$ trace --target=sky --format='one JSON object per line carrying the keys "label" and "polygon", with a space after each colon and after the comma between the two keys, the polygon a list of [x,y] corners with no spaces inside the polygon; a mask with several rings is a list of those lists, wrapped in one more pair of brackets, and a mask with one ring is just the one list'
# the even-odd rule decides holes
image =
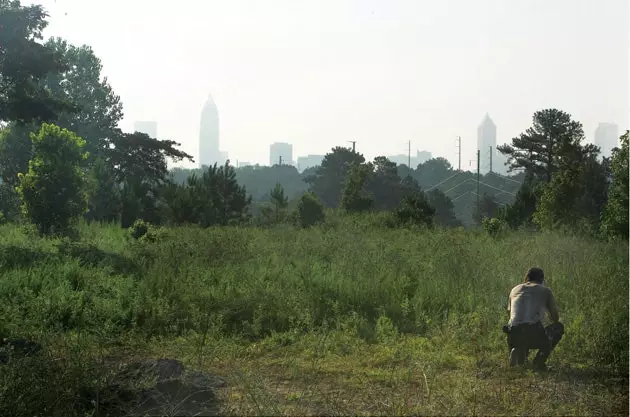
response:
{"label": "sky", "polygon": [[76,45],[89,44],[103,63],[103,74],[123,101],[124,115],[120,128],[131,132],[135,120],[156,120],[159,138],[180,141],[183,150],[197,158],[201,109],[210,93],[220,112],[220,147],[234,161],[267,164],[271,142],[292,142],[294,155],[324,154],[335,146],[350,146],[356,140],[356,149],[370,159],[380,155],[406,154],[410,139],[412,149],[427,150],[457,165],[457,137],[462,136],[462,169],[475,165],[477,127],[487,112],[497,126],[497,143],[506,143],[530,126],[534,111],[551,107],[562,109],[582,123],[589,142],[599,122],[618,123],[620,134],[630,127],[629,95],[630,10],[628,0],[267,0],[125,0],[41,0],[29,3],[42,4],[51,16],[44,36],[59,36]]}

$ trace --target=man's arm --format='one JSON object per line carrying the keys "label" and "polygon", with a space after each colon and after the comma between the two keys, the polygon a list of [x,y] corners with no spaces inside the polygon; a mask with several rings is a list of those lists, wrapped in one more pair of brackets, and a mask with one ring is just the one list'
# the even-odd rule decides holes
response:
{"label": "man's arm", "polygon": [[559,322],[559,316],[556,305],[554,296],[551,290],[549,288],[548,294],[547,305],[547,309],[549,313],[551,319],[553,323],[555,323]]}

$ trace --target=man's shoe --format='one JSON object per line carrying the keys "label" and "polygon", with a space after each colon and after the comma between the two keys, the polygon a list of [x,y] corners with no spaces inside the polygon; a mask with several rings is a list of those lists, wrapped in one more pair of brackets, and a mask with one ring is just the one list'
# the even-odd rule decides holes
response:
{"label": "man's shoe", "polygon": [[513,367],[519,364],[519,353],[517,349],[516,348],[512,348],[510,352],[509,359],[509,364],[512,368]]}

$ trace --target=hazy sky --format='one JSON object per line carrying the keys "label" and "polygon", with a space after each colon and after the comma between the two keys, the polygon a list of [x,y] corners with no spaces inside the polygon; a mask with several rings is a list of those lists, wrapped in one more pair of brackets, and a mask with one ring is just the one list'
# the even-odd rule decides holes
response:
{"label": "hazy sky", "polygon": [[629,80],[630,14],[628,0],[316,0],[185,0],[175,1],[149,0],[40,0],[51,16],[45,36],[60,36],[77,45],[89,44],[102,61],[104,74],[123,101],[125,117],[120,128],[131,131],[135,120],[157,120],[159,137],[180,141],[184,150],[197,157],[200,113],[209,92],[219,108],[221,149],[228,151],[231,160],[268,163],[270,144],[275,141],[287,141],[294,145],[294,155],[325,154],[333,145],[352,146],[346,141],[357,140],[357,149],[369,157],[406,153],[408,140],[412,140],[412,149],[424,149],[457,163],[456,136],[462,135],[464,169],[476,153],[476,128],[487,111],[497,125],[498,143],[506,142],[529,126],[534,110],[556,106],[583,123],[589,142],[599,121],[617,122],[621,132],[629,127]]}

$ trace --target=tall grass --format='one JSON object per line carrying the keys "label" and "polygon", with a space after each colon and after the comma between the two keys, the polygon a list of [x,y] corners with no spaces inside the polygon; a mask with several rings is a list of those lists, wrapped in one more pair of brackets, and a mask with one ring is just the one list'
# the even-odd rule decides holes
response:
{"label": "tall grass", "polygon": [[504,349],[504,338],[499,328],[506,320],[507,293],[521,280],[527,268],[534,265],[544,268],[548,284],[554,291],[567,334],[559,347],[571,361],[626,372],[628,365],[628,243],[608,243],[555,234],[514,233],[497,240],[474,230],[397,230],[377,228],[374,218],[334,219],[318,228],[302,230],[286,226],[265,229],[245,228],[176,228],[166,230],[155,243],[129,240],[123,230],[112,226],[83,225],[80,231],[81,241],[33,238],[11,224],[0,227],[0,336],[21,337],[45,332],[94,334],[111,342],[123,337],[170,338],[193,332],[255,340],[286,331],[305,333],[332,328],[349,328],[368,342],[376,342],[379,319],[391,322],[394,331],[428,336],[440,332],[461,343],[463,348],[476,349]]}

